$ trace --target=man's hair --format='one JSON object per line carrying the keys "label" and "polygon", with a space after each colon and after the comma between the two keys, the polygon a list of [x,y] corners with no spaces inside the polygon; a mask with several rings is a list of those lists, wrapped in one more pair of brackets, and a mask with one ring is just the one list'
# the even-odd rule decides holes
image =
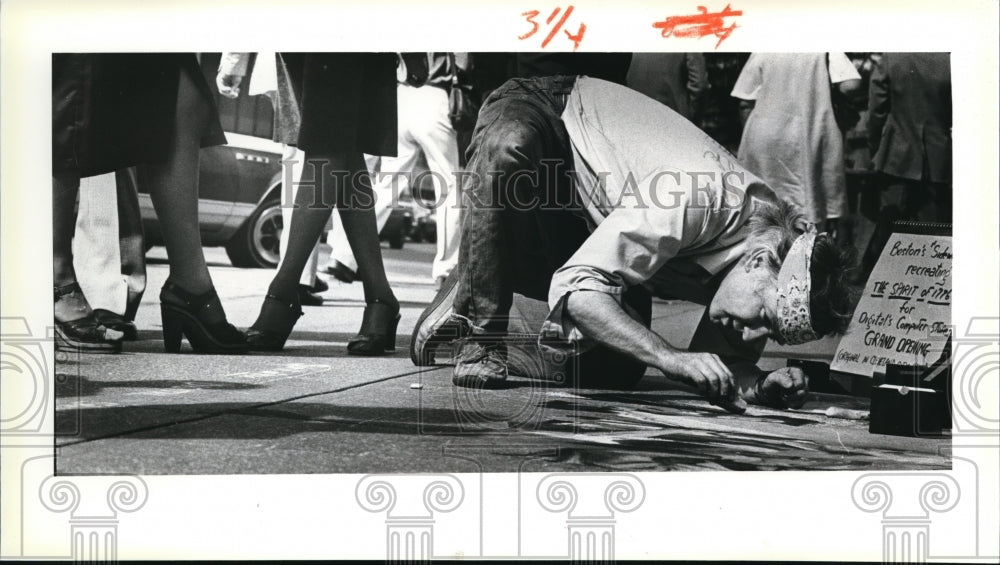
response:
{"label": "man's hair", "polygon": [[[811,257],[810,274],[811,281],[810,310],[813,329],[820,335],[843,334],[851,318],[858,293],[850,282],[855,266],[856,252],[851,248],[837,245],[830,236],[816,237]],[[747,241],[748,251],[763,247],[771,252],[769,267],[775,278],[794,240],[805,231],[807,223],[803,217],[792,205],[780,200],[775,205],[760,205],[750,222],[751,233]]]}

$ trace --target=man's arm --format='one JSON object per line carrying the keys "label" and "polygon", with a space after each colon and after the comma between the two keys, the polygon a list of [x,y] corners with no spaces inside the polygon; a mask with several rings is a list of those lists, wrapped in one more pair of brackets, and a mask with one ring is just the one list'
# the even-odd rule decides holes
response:
{"label": "man's arm", "polygon": [[246,74],[248,66],[250,53],[240,52],[227,52],[222,54],[216,79],[216,83],[219,91],[225,97],[234,99],[238,97],[240,90],[240,86]]}
{"label": "man's arm", "polygon": [[579,290],[570,294],[566,304],[567,313],[579,328],[583,334],[600,344],[636,359],[663,372],[666,376],[680,380],[695,387],[707,398],[733,412],[742,412],[746,407],[737,397],[738,391],[732,373],[714,353],[692,353],[679,350],[629,316],[611,295],[596,291]]}
{"label": "man's arm", "polygon": [[[661,193],[672,179],[684,179],[680,171],[660,170],[648,173],[637,185],[637,190],[622,195],[618,205],[598,226],[567,262],[553,274],[549,292],[550,315],[542,325],[542,334],[548,339],[574,340],[583,337],[657,368],[670,377],[680,379],[697,387],[709,398],[720,403],[736,397],[731,373],[714,353],[691,353],[678,350],[628,315],[619,301],[624,289],[646,282],[681,250],[698,246],[716,237],[736,211],[723,209],[721,195],[713,200],[714,209],[692,197],[694,187],[685,185],[687,191],[670,193],[675,198],[665,205],[653,198],[653,188],[659,183]],[[706,221],[709,209],[715,210],[710,223]]]}
{"label": "man's arm", "polygon": [[[763,341],[749,343],[724,339],[723,328],[711,323],[704,317],[692,340],[692,350],[686,352],[678,349],[628,315],[613,297],[603,292],[580,290],[570,294],[566,305],[567,313],[582,332],[594,342],[636,359],[663,372],[666,376],[680,380],[696,388],[711,401],[732,412],[744,412],[747,403],[779,408],[800,407],[808,398],[808,380],[800,368],[788,367],[768,373],[757,368],[754,362],[759,356],[764,345]],[[725,361],[717,354],[699,350],[708,346],[724,355]]]}

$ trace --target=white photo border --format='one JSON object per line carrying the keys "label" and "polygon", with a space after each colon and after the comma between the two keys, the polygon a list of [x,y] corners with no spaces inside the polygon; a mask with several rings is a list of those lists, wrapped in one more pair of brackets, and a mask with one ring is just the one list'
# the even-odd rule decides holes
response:
{"label": "white photo border", "polygon": [[[389,493],[362,475],[54,477],[51,410],[28,434],[0,433],[0,515],[3,525],[0,554],[3,558],[74,558],[70,535],[98,533],[115,543],[114,559],[388,558],[393,527],[433,532],[433,557],[560,557],[568,535],[599,521],[614,532],[614,558],[876,560],[886,558],[886,535],[907,531],[942,536],[947,532],[977,531],[974,542],[948,546],[951,554],[924,557],[977,560],[1000,555],[996,507],[1000,449],[994,427],[982,433],[957,433],[953,443],[954,471],[928,473],[779,472],[642,473],[598,476],[580,475],[562,492],[541,474],[409,476],[387,481],[402,501],[406,489],[432,498],[422,517],[381,507]],[[0,5],[0,150],[0,306],[4,320],[4,347],[34,348],[32,378],[12,380],[10,370],[3,376],[3,423],[7,431],[13,411],[37,400],[52,406],[51,373],[51,300],[50,83],[52,53],[122,51],[538,51],[540,46],[517,38],[527,30],[523,12],[571,5],[560,1],[406,3],[381,1],[99,1],[11,0]],[[785,1],[703,0],[657,2],[576,0],[574,14],[588,26],[579,51],[712,51],[715,39],[664,39],[651,25],[667,16],[694,13],[698,5],[742,11],[737,28],[718,48],[723,51],[945,51],[953,53],[955,241],[953,322],[956,333],[996,354],[998,323],[998,209],[998,6],[993,0],[810,3]],[[574,515],[558,502],[571,491],[583,504],[588,497],[606,501],[602,517]],[[987,377],[983,418],[994,426],[997,421],[996,371]],[[924,517],[893,508],[909,495]],[[971,500],[980,502],[953,521],[947,513]],[[571,42],[554,42],[547,50],[570,50]]]}

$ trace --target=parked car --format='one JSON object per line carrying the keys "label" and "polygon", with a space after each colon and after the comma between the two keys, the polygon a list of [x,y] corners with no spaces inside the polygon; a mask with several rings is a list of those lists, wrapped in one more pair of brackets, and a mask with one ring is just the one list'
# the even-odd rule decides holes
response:
{"label": "parked car", "polygon": [[[228,145],[202,149],[200,156],[199,202],[199,222],[202,241],[204,246],[224,246],[233,265],[239,267],[274,267],[278,260],[278,243],[282,226],[280,203],[281,177],[281,146],[267,139],[227,132]],[[148,193],[140,181],[139,200],[147,246],[163,244],[158,220]]]}

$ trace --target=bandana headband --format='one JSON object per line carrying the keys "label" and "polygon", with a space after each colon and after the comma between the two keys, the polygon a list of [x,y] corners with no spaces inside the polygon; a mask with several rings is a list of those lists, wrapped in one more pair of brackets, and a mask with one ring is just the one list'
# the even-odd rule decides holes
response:
{"label": "bandana headband", "polygon": [[811,322],[810,301],[811,284],[810,273],[811,255],[817,234],[811,224],[808,229],[793,242],[778,273],[778,295],[777,306],[778,330],[785,343],[791,345],[799,344],[818,339]]}

